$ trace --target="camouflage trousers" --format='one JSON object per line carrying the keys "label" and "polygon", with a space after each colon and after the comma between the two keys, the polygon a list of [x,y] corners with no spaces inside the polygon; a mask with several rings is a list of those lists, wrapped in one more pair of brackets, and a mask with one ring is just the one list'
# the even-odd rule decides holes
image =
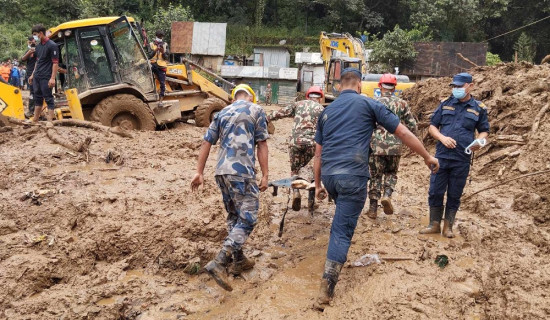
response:
{"label": "camouflage trousers", "polygon": [[291,171],[292,175],[296,175],[299,171],[302,168],[308,164],[314,156],[315,152],[315,146],[305,145],[298,145],[300,146],[293,145],[289,145],[289,155],[290,159]]}
{"label": "camouflage trousers", "polygon": [[229,252],[241,249],[243,245],[253,230],[256,223],[259,206],[259,189],[254,178],[248,178],[232,175],[219,175],[215,176],[216,182],[221,191],[224,205],[228,214],[227,221],[228,234],[224,241],[223,246]]}
{"label": "camouflage trousers", "polygon": [[388,188],[393,191],[397,182],[397,173],[401,155],[370,155],[369,162],[370,175],[371,175],[368,194],[370,199],[380,200],[381,194]]}

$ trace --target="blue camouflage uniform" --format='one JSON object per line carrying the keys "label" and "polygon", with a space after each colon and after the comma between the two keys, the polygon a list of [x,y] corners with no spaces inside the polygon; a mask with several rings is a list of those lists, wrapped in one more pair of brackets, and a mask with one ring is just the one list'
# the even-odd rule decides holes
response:
{"label": "blue camouflage uniform", "polygon": [[433,114],[431,120],[431,125],[437,127],[443,135],[451,138],[456,141],[456,148],[452,149],[447,148],[439,141],[436,146],[436,153],[435,157],[439,160],[440,168],[436,174],[432,174],[430,179],[429,198],[429,207],[443,207],[443,199],[446,192],[447,194],[447,210],[458,210],[460,205],[460,199],[469,173],[471,156],[465,153],[465,148],[475,140],[475,131],[482,132],[489,132],[489,126],[486,106],[481,102],[472,98],[465,102],[461,102],[456,98],[452,96],[441,102]]}
{"label": "blue camouflage uniform", "polygon": [[224,242],[224,249],[234,251],[240,249],[252,231],[256,223],[259,206],[259,190],[255,178],[255,148],[257,143],[268,139],[266,115],[263,109],[258,105],[242,100],[238,100],[220,111],[214,118],[203,139],[213,145],[220,141],[220,146],[215,174],[216,181],[221,191],[225,208],[228,213],[227,219],[228,235]]}

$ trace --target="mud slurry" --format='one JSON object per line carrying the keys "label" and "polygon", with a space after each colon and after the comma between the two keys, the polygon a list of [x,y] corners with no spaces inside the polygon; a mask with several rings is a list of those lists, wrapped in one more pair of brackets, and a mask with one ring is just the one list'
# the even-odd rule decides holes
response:
{"label": "mud slurry", "polygon": [[[132,140],[84,129],[58,128],[59,133],[74,143],[91,136],[90,162],[52,143],[42,134],[33,129],[17,128],[12,132],[0,133],[1,170],[0,181],[0,288],[0,318],[13,319],[274,319],[289,318],[312,319],[545,319],[550,317],[548,290],[550,279],[548,213],[549,175],[540,175],[522,178],[482,192],[466,200],[457,216],[456,239],[447,239],[437,235],[419,235],[417,231],[427,223],[427,194],[429,174],[421,159],[413,155],[403,158],[397,187],[393,197],[395,215],[387,216],[380,211],[376,220],[361,216],[348,257],[348,264],[367,253],[377,253],[383,257],[407,257],[412,259],[343,270],[333,303],[321,313],[311,308],[317,295],[334,206],[324,201],[311,217],[304,201],[300,212],[288,211],[283,237],[277,238],[278,226],[289,195],[282,189],[276,197],[267,192],[262,194],[258,224],[245,248],[245,254],[257,261],[254,269],[230,280],[234,290],[228,294],[203,272],[193,273],[213,258],[226,234],[224,209],[213,176],[217,147],[211,153],[205,174],[205,186],[194,195],[189,188],[204,129],[189,124],[167,131],[136,133]],[[493,127],[491,135],[521,135],[526,143],[519,145],[503,145],[494,141],[476,157],[466,195],[516,176],[544,169],[550,158],[548,113],[544,115],[536,132],[530,133],[533,120],[548,100],[548,92],[529,89],[535,78],[548,80],[548,68],[525,65],[504,65],[472,70],[480,95],[491,87],[496,91],[485,99]],[[270,141],[270,178],[275,179],[289,176],[287,137],[293,121],[286,119],[274,122],[277,130]],[[448,89],[446,79],[427,81],[413,91],[410,101],[419,116],[436,107],[439,96],[434,96]],[[104,162],[108,150],[121,154],[125,161],[120,165]],[[434,262],[435,257],[442,254],[449,256],[449,264],[441,270]],[[31,190],[40,195],[36,200],[20,198]]]}

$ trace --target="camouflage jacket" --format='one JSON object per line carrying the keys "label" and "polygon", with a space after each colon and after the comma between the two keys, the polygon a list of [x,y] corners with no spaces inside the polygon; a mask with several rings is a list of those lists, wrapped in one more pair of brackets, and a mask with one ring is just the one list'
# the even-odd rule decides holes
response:
{"label": "camouflage jacket", "polygon": [[266,116],[264,110],[258,105],[243,100],[239,100],[226,107],[216,114],[209,128],[204,137],[204,140],[212,144],[216,144],[220,140],[220,145],[216,170],[214,175],[234,175],[249,178],[255,178],[255,147],[258,142],[267,140],[269,137],[267,130]]}
{"label": "camouflage jacket", "polygon": [[[402,141],[394,135],[388,132],[382,127],[378,125],[372,136],[371,144],[372,154],[375,155],[401,155],[402,151]],[[391,93],[386,93],[381,97],[375,98],[382,103],[391,111],[398,116],[401,122],[413,132],[416,132],[416,121],[406,101],[390,94]]]}
{"label": "camouflage jacket", "polygon": [[317,121],[319,116],[324,109],[322,105],[314,101],[308,100],[303,100],[301,101],[292,103],[285,107],[277,111],[274,111],[266,117],[268,121],[270,121],[286,117],[294,117],[294,126],[292,132],[290,144],[297,146],[311,146],[315,144],[314,140]]}

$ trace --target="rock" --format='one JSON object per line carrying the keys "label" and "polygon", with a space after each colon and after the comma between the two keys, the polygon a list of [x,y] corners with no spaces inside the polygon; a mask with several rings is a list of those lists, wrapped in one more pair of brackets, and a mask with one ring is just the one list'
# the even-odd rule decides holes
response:
{"label": "rock", "polygon": [[255,250],[251,253],[251,257],[258,257],[262,255],[263,253],[259,250]]}
{"label": "rock", "polygon": [[19,231],[14,221],[10,220],[0,220],[0,236],[5,235]]}
{"label": "rock", "polygon": [[529,169],[530,167],[528,162],[522,159],[519,159],[516,163],[516,165],[518,169],[521,173],[525,173],[529,172]]}

